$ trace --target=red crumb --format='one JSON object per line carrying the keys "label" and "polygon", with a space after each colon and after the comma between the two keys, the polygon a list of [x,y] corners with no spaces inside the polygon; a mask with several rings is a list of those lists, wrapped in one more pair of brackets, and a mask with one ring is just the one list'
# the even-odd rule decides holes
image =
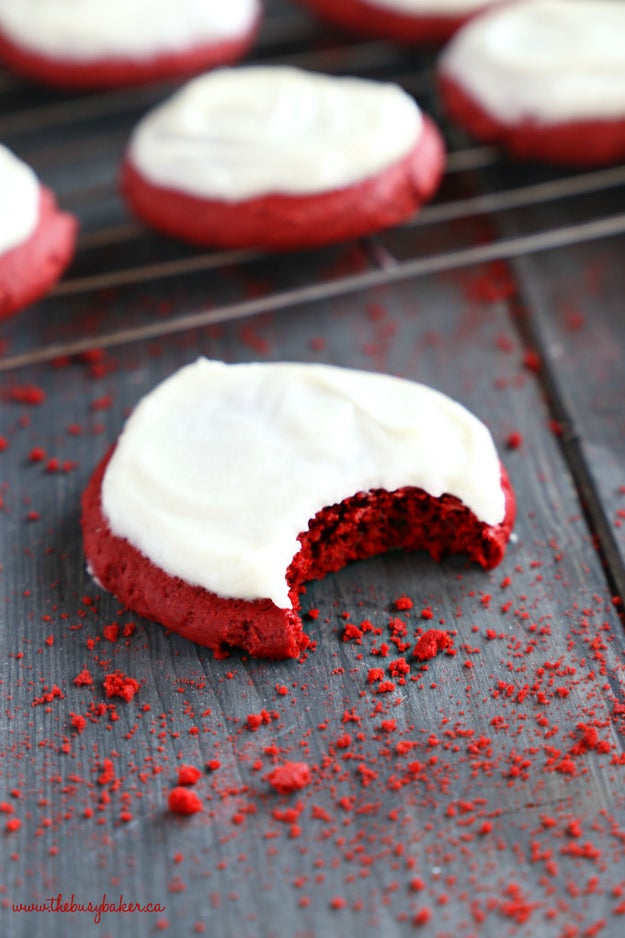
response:
{"label": "red crumb", "polygon": [[64,695],[61,689],[54,683],[50,689],[45,688],[44,693],[38,697],[34,698],[32,701],[32,707],[50,703],[56,698],[64,699]]}
{"label": "red crumb", "polygon": [[135,679],[126,675],[120,671],[115,671],[105,676],[103,684],[106,697],[119,697],[128,702],[132,700],[140,687],[140,683]]}
{"label": "red crumb", "polygon": [[523,360],[523,364],[526,369],[535,372],[539,372],[541,365],[541,360],[538,352],[529,349],[525,354]]}
{"label": "red crumb", "polygon": [[84,667],[82,670],[73,680],[74,685],[79,686],[93,686],[93,679],[88,669]]}
{"label": "red crumb", "polygon": [[112,395],[106,394],[96,399],[91,402],[91,409],[94,411],[99,411],[107,409],[111,407],[113,402]]}
{"label": "red crumb", "polygon": [[273,788],[281,794],[287,794],[305,787],[311,782],[311,774],[309,765],[305,762],[286,762],[276,768],[266,776],[266,779]]}
{"label": "red crumb", "polygon": [[110,758],[104,758],[102,765],[102,772],[98,775],[97,780],[100,785],[104,785],[114,780],[115,776],[114,765]]}
{"label": "red crumb", "polygon": [[195,766],[185,764],[181,766],[178,771],[178,784],[184,786],[190,786],[195,784],[201,776],[201,771]]}
{"label": "red crumb", "polygon": [[46,457],[46,452],[43,448],[39,446],[34,446],[30,452],[29,457],[29,461],[34,462],[34,463],[43,461]]}
{"label": "red crumb", "polygon": [[183,815],[191,815],[203,810],[203,805],[201,800],[195,792],[186,787],[178,786],[171,790],[168,797],[168,805],[170,810],[175,813]]}
{"label": "red crumb", "polygon": [[394,606],[397,611],[407,611],[413,608],[414,604],[411,598],[405,595],[402,595],[395,600]]}
{"label": "red crumb", "polygon": [[18,403],[32,405],[38,405],[44,402],[46,398],[45,391],[37,386],[30,384],[31,385],[15,386],[11,387],[8,391],[8,396],[9,400]]}
{"label": "red crumb", "polygon": [[413,650],[413,655],[419,660],[427,660],[433,658],[440,652],[448,648],[451,644],[451,639],[448,632],[436,629],[429,629],[419,638]]}
{"label": "red crumb", "polygon": [[252,731],[256,731],[261,725],[270,723],[272,718],[271,714],[263,708],[259,713],[250,713],[247,717],[247,727]]}
{"label": "red crumb", "polygon": [[79,733],[82,733],[86,725],[86,719],[81,715],[73,712],[70,715],[71,723],[72,727]]}
{"label": "red crumb", "polygon": [[432,914],[429,908],[426,907],[419,910],[415,915],[413,919],[413,924],[416,926],[421,926],[426,924],[430,921]]}
{"label": "red crumb", "polygon": [[513,431],[508,437],[506,441],[506,445],[507,449],[511,450],[515,450],[521,447],[523,442],[522,434],[518,431]]}
{"label": "red crumb", "polygon": [[119,636],[119,624],[116,622],[111,623],[111,624],[104,626],[103,631],[104,636],[108,641],[113,642],[117,641]]}

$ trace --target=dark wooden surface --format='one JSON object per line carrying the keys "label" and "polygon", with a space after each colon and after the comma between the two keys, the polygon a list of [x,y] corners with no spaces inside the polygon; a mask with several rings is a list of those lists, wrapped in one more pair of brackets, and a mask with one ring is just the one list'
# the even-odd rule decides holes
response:
{"label": "dark wooden surface", "polygon": [[[441,193],[414,223],[372,239],[293,256],[203,253],[145,232],[127,217],[114,188],[118,160],[135,119],[170,88],[80,97],[53,94],[0,74],[0,137],[34,166],[83,223],[76,263],[53,296],[0,327],[0,433],[9,444],[0,455],[1,535],[0,801],[11,811],[0,815],[0,934],[99,935],[322,936],[621,936],[625,922],[624,635],[619,613],[625,588],[625,272],[625,168],[581,174],[511,164],[444,125],[452,157]],[[213,655],[119,609],[85,573],[79,528],[79,496],[96,462],[116,436],[130,407],[158,381],[199,354],[225,359],[319,361],[396,373],[426,382],[462,401],[488,423],[511,474],[520,505],[515,537],[500,568],[488,575],[455,559],[436,565],[423,556],[393,555],[358,564],[309,587],[303,606],[320,612],[306,623],[317,647],[302,662],[270,663]],[[401,80],[438,117],[429,55],[398,51],[382,43],[346,43],[291,5],[272,2],[255,58]],[[455,656],[440,656],[423,669],[413,658],[407,682],[382,695],[367,680],[368,670],[393,661],[371,653],[392,635],[389,624],[399,614],[412,644],[416,630],[434,625],[454,631]],[[57,896],[67,901],[159,903],[163,912],[94,915],[13,911],[12,906]],[[167,812],[167,797],[182,762],[200,767],[204,812],[186,819]],[[264,775],[283,759],[309,761],[314,782],[300,793],[282,797],[271,791]],[[134,700],[105,699],[102,678],[117,668],[142,683]],[[381,634],[343,642],[345,625],[369,619]],[[10,400],[11,392],[32,384],[46,392],[37,407]],[[245,719],[265,708],[272,721],[251,733]],[[103,629],[114,622],[136,628],[112,643]],[[401,594],[413,598],[414,609],[397,614],[393,604]],[[90,688],[72,682],[84,667],[94,678]],[[82,734],[71,726],[71,713],[87,716]],[[523,435],[520,448],[505,449],[511,433]],[[108,758],[114,777],[99,782]],[[31,461],[35,446],[46,452],[44,461]],[[55,685],[62,695],[39,703]],[[3,830],[13,817],[22,827]]]}

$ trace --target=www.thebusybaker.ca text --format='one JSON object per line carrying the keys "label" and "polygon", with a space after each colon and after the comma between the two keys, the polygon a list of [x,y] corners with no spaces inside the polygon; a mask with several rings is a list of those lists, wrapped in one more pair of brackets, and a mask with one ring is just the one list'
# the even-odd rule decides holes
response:
{"label": "www.thebusybaker.ca text", "polygon": [[107,913],[161,913],[166,910],[166,906],[153,902],[143,903],[125,901],[122,893],[118,901],[110,902],[104,893],[100,902],[77,902],[74,893],[70,899],[66,899],[61,892],[55,896],[43,899],[37,902],[30,902],[12,903],[12,912],[68,913],[83,912],[93,914],[94,924],[99,924],[103,915]]}

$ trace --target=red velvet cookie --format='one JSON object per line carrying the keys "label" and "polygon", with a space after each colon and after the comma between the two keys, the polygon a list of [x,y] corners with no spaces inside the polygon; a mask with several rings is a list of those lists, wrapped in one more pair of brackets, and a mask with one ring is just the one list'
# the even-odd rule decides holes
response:
{"label": "red velvet cookie", "polygon": [[75,89],[113,88],[170,78],[184,77],[237,61],[248,51],[257,33],[261,11],[259,0],[179,0],[174,5],[168,0],[67,0],[20,0],[18,4],[0,1],[0,62],[17,72],[36,81],[60,88]]}
{"label": "red velvet cookie", "polygon": [[357,237],[397,224],[413,215],[436,191],[444,168],[444,144],[436,126],[399,87],[353,79],[338,79],[285,68],[247,68],[201,77],[141,122],[132,137],[123,167],[122,186],[126,201],[137,216],[160,231],[199,245],[226,247],[260,246],[279,249],[302,248]]}
{"label": "red velvet cookie", "polygon": [[386,38],[402,43],[417,43],[440,42],[446,39],[476,13],[498,0],[431,0],[299,0],[303,4],[328,21],[351,32],[376,38]]}
{"label": "red velvet cookie", "polygon": [[74,252],[77,223],[74,217],[58,210],[53,192],[39,184],[31,170],[4,148],[0,146],[0,319],[7,317],[44,296],[59,278],[72,259]]}
{"label": "red velvet cookie", "polygon": [[[130,609],[220,653],[233,645],[257,656],[277,659],[297,656],[309,643],[298,614],[302,585],[355,561],[392,549],[427,550],[436,561],[450,553],[463,553],[488,570],[501,561],[514,522],[515,498],[506,473],[498,459],[486,428],[463,408],[429,389],[398,379],[321,366],[265,365],[226,366],[201,360],[177,373],[144,399],[130,419],[116,447],[100,462],[84,494],[82,520],[85,552],[92,576]],[[444,455],[424,454],[411,464],[422,430],[434,422]],[[445,477],[450,488],[463,487],[486,516],[496,504],[492,522],[479,517],[459,496],[443,490]],[[419,479],[424,470],[430,492],[412,483],[393,488],[370,487],[371,480]],[[295,435],[292,420],[301,402],[309,403],[310,427]],[[405,392],[405,404],[389,416],[389,436],[379,428],[386,404],[397,403]],[[275,530],[283,526],[296,532],[283,550]],[[302,507],[307,523],[297,522],[295,504],[301,499],[318,510]],[[348,493],[337,501],[324,504],[329,491]],[[167,436],[171,460],[153,433]],[[260,491],[255,518],[248,508]],[[326,428],[326,440],[319,440],[317,424]],[[335,430],[349,451],[340,453]],[[357,398],[360,410],[348,413]],[[247,458],[239,458],[243,440]]]}
{"label": "red velvet cookie", "polygon": [[501,145],[516,157],[579,167],[605,164],[625,158],[625,5],[603,0],[529,0],[523,3],[512,3],[481,15],[458,32],[443,53],[439,63],[439,85],[443,102],[449,116],[480,141]]}

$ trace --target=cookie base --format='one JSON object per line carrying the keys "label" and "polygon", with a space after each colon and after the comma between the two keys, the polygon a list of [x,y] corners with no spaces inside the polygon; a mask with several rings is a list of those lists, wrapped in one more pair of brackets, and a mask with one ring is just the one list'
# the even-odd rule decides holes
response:
{"label": "cookie base", "polygon": [[13,71],[39,83],[66,90],[89,90],[118,88],[166,79],[187,77],[215,67],[234,63],[244,56],[255,40],[259,24],[258,19],[251,28],[239,37],[222,41],[206,43],[174,52],[161,53],[140,58],[110,57],[88,60],[74,60],[47,56],[14,43],[7,35],[0,32],[0,61]]}
{"label": "cookie base", "polygon": [[298,0],[304,5],[326,20],[350,32],[373,38],[386,38],[404,44],[439,43],[447,39],[468,20],[483,8],[480,7],[468,14],[460,15],[424,15],[403,13],[385,8],[377,7],[363,0],[343,0],[339,3],[334,0]]}
{"label": "cookie base", "polygon": [[503,557],[515,517],[515,496],[503,465],[501,471],[506,501],[505,519],[499,526],[485,525],[455,497],[447,495],[435,499],[419,488],[406,487],[393,492],[378,490],[358,494],[336,505],[322,509],[310,522],[308,530],[297,537],[302,545],[286,573],[292,609],[280,609],[269,599],[246,600],[225,598],[165,573],[127,541],[111,532],[102,510],[101,485],[112,450],[97,467],[82,497],[82,524],[85,552],[91,573],[102,587],[113,593],[127,608],[219,653],[233,646],[261,658],[281,659],[297,657],[310,644],[298,614],[300,593],[305,583],[341,569],[351,560],[365,559],[392,549],[427,550],[436,561],[451,553],[464,553],[487,570],[497,565]]}
{"label": "cookie base", "polygon": [[74,255],[77,226],[75,217],[58,209],[55,197],[51,190],[40,186],[40,211],[38,224],[33,234],[23,243],[0,255],[0,319],[5,318],[43,297],[56,282],[69,264]]}
{"label": "cookie base", "polygon": [[276,193],[234,202],[198,197],[176,190],[153,184],[126,158],[122,169],[121,188],[133,213],[154,229],[197,245],[227,248],[258,247],[285,250],[311,247],[359,237],[397,224],[412,216],[423,202],[431,198],[437,189],[444,170],[445,150],[441,135],[433,122],[424,115],[423,131],[418,142],[409,154],[391,167],[352,186],[313,195],[294,196]]}
{"label": "cookie base", "polygon": [[450,118],[466,130],[477,140],[502,146],[514,157],[524,160],[533,160],[579,168],[605,165],[622,160],[625,156],[625,115],[620,119],[584,119],[550,124],[528,119],[514,123],[504,123],[486,111],[473,96],[467,93],[459,82],[442,73],[438,77],[439,88],[444,106]]}

